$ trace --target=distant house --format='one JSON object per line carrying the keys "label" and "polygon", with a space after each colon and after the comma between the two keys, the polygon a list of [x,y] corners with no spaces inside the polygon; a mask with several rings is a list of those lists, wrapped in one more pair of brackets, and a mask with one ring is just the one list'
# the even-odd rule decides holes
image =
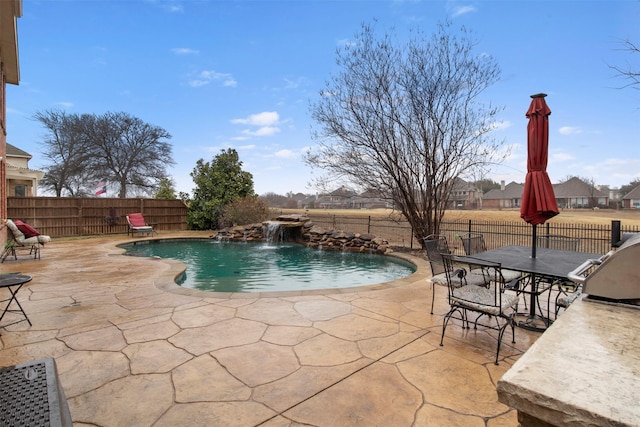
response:
{"label": "distant house", "polygon": [[627,194],[622,198],[622,202],[623,208],[631,208],[640,209],[640,186],[636,186],[632,191]]}
{"label": "distant house", "polygon": [[462,179],[456,177],[447,205],[447,209],[477,209],[482,196],[481,192],[477,187],[477,186]]}
{"label": "distant house", "polygon": [[582,208],[605,207],[609,207],[609,191],[603,191],[596,186],[587,183],[576,177],[574,177],[562,183],[554,185],[554,191],[559,208]]}
{"label": "distant house", "polygon": [[6,142],[6,180],[7,196],[16,196],[20,197],[37,196],[38,185],[38,181],[43,178],[45,172],[29,169],[28,162],[33,158],[30,154]]}
{"label": "distant house", "polygon": [[500,189],[494,189],[489,191],[483,195],[482,207],[490,209],[501,209],[520,208],[522,196],[525,185],[512,182],[505,186],[503,181]]}
{"label": "distant house", "polygon": [[323,195],[319,196],[314,205],[314,207],[318,208],[329,209],[345,209],[352,208],[350,201],[352,197],[356,196],[356,192],[342,185],[341,187],[328,194]]}
{"label": "distant house", "polygon": [[351,198],[351,204],[353,208],[360,209],[392,208],[393,206],[392,201],[382,198],[380,194],[376,191],[372,190],[368,190],[356,196]]}

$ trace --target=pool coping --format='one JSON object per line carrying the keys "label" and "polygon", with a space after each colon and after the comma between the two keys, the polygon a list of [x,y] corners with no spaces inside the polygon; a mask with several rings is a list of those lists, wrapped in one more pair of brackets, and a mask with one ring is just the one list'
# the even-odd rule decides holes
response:
{"label": "pool coping", "polygon": [[[174,281],[186,271],[186,264],[181,261],[164,258],[139,257],[150,262],[161,262],[168,265],[169,269],[161,278],[154,282],[156,288],[163,291],[177,294],[203,298],[224,299],[243,299],[291,296],[324,295],[355,293],[366,291],[388,289],[402,286],[431,277],[430,267],[427,260],[409,254],[390,251],[382,256],[391,256],[401,259],[414,265],[416,270],[410,275],[403,278],[377,284],[359,286],[343,288],[332,288],[303,290],[281,291],[241,292],[225,292],[205,291],[181,287]],[[121,242],[115,245],[121,256],[125,256],[126,249],[122,248],[121,245],[139,242],[143,242],[167,240],[208,240],[208,237],[162,237],[142,239],[131,239],[125,242]]]}

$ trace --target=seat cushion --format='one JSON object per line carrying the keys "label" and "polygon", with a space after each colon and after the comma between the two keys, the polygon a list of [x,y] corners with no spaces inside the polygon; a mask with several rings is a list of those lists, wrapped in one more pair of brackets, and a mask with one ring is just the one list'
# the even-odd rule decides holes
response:
{"label": "seat cushion", "polygon": [[[451,299],[461,306],[467,307],[474,310],[483,312],[494,315],[500,315],[500,307],[496,306],[495,295],[495,291],[481,286],[471,286],[467,285],[455,290]],[[515,307],[519,300],[518,296],[502,293],[501,296],[501,303],[503,311],[506,309]]]}
{"label": "seat cushion", "polygon": [[132,228],[148,227],[144,218],[141,213],[135,213],[127,215],[130,224]]}
{"label": "seat cushion", "polygon": [[[467,273],[465,277],[468,285],[485,286],[487,281],[484,276],[480,273]],[[448,286],[447,279],[445,272],[431,277],[427,280],[437,285],[444,286]]]}

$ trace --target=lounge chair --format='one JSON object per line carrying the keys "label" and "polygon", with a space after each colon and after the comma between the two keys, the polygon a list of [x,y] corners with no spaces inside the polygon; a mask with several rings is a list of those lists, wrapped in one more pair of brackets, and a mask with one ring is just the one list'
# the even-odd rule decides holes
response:
{"label": "lounge chair", "polygon": [[51,241],[50,236],[42,235],[34,228],[28,224],[20,220],[16,220],[6,219],[6,225],[9,231],[7,242],[2,253],[1,262],[4,262],[7,257],[11,255],[17,261],[17,255],[16,250],[22,248],[29,249],[29,254],[33,255],[34,259],[40,259],[40,249],[46,243]]}
{"label": "lounge chair", "polygon": [[128,234],[134,235],[134,233],[150,235],[154,232],[153,227],[148,224],[141,213],[132,213],[125,216],[129,225]]}

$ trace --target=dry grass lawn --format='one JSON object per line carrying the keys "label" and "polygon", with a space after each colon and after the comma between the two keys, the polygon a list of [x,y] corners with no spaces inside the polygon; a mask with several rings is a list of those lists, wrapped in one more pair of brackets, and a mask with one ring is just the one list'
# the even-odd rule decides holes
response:
{"label": "dry grass lawn", "polygon": [[[549,223],[592,224],[599,224],[606,225],[611,224],[611,220],[620,220],[624,226],[640,226],[640,210],[622,210],[602,209],[598,210],[576,209],[561,210],[560,214],[550,220]],[[505,221],[520,221],[520,214],[519,210],[457,210],[446,212],[445,219],[451,221],[456,220]],[[386,209],[333,209],[329,210],[319,209],[311,209],[307,211],[311,214],[337,215],[340,216],[373,216],[379,218],[388,217],[391,211]],[[285,208],[282,213],[303,213],[299,210],[292,209],[286,210]]]}

